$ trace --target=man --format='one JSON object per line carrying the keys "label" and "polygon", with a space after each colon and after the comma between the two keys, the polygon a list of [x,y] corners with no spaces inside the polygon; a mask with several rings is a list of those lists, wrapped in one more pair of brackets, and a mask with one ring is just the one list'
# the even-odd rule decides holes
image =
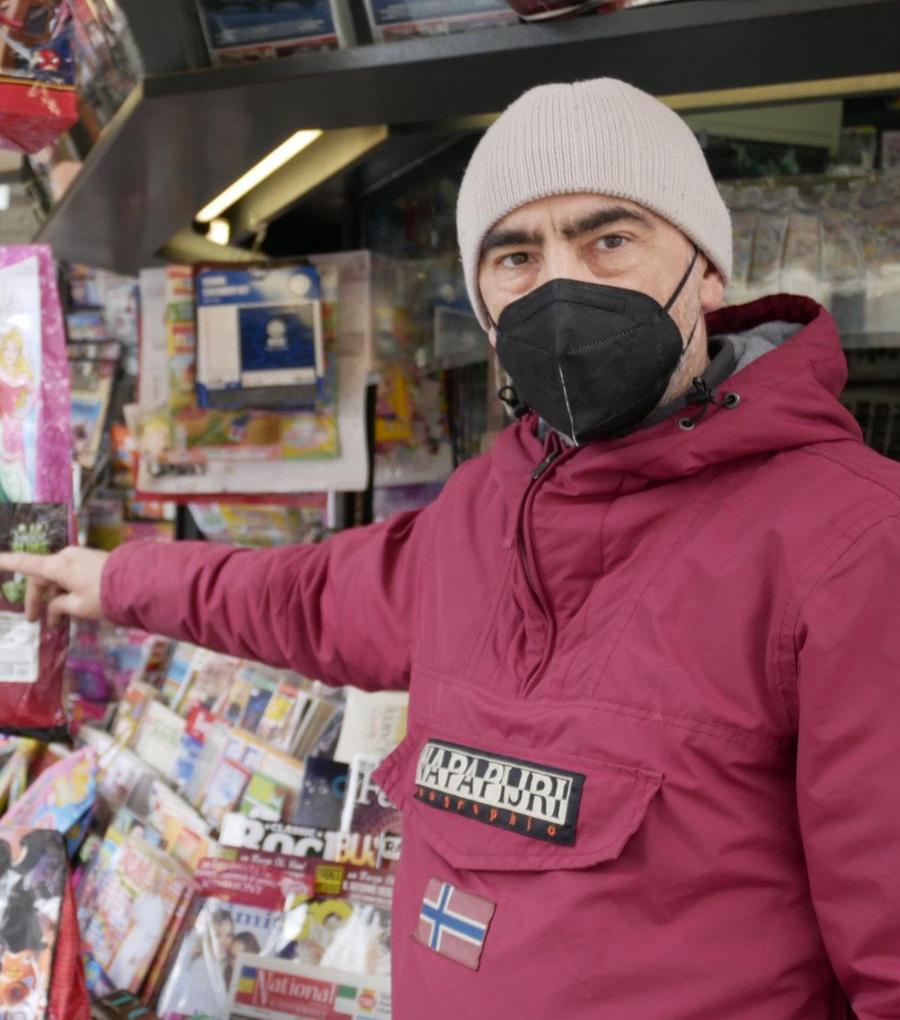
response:
{"label": "man", "polygon": [[895,588],[900,574],[900,469],[863,446],[857,426],[836,399],[846,376],[833,320],[810,299],[784,296],[720,309],[731,262],[730,222],[695,139],[676,114],[624,82],[601,80],[532,89],[489,129],[468,167],[457,206],[461,252],[473,304],[514,383],[505,396],[520,416],[487,454],[459,468],[435,505],[312,546],[254,552],[211,545],[125,545],[109,557],[74,549],[45,560],[2,556],[0,568],[28,570],[35,578],[29,609],[49,596],[52,614],[98,615],[369,690],[410,686],[409,735],[377,773],[384,790],[405,813],[404,846],[392,920],[396,1020],[475,1018],[595,1020],[822,1020],[842,1015],[843,989],[862,1020],[900,1016],[900,793],[896,720],[900,667]]}

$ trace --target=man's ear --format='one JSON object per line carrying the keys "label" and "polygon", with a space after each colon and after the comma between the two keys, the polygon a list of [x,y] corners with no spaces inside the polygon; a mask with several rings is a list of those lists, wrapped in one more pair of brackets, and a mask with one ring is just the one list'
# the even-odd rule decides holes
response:
{"label": "man's ear", "polygon": [[720,308],[725,304],[725,283],[720,273],[709,261],[705,259],[704,273],[700,289],[700,297],[702,309],[705,315]]}
{"label": "man's ear", "polygon": [[497,335],[496,328],[492,325],[488,331],[488,338],[491,345],[493,349],[496,349]]}

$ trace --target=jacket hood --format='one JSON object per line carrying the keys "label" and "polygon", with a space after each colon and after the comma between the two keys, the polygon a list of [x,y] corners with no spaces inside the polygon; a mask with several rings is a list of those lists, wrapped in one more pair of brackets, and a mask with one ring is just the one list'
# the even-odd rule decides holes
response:
{"label": "jacket hood", "polygon": [[[735,392],[741,400],[731,408],[710,405],[689,432],[680,427],[681,414],[618,439],[595,441],[568,453],[565,472],[554,471],[556,484],[572,489],[573,494],[635,491],[646,486],[688,476],[708,468],[749,457],[772,454],[819,443],[861,438],[859,427],[837,399],[847,380],[847,366],[834,320],[820,304],[805,297],[778,294],[743,305],[723,308],[706,317],[708,335],[740,334],[776,321],[798,324],[796,332],[781,345],[739,369],[719,387],[719,396]],[[537,419],[533,412],[499,434],[492,452],[494,477],[505,496],[517,502],[536,465],[547,455],[546,445],[537,437]]]}

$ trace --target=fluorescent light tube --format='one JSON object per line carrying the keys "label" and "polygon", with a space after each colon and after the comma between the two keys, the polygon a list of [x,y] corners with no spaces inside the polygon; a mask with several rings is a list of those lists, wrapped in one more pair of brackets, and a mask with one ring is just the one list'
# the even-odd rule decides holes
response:
{"label": "fluorescent light tube", "polygon": [[319,138],[324,133],[320,130],[302,130],[297,132],[276,148],[198,212],[195,218],[199,223],[210,223],[283,165]]}
{"label": "fluorescent light tube", "polygon": [[216,218],[209,222],[206,236],[207,240],[220,245],[226,245],[229,243],[231,230],[229,220],[221,218]]}

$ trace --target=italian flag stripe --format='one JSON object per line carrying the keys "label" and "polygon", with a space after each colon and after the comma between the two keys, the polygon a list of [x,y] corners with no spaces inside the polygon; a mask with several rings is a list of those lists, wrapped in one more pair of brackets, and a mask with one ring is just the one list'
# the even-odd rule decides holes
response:
{"label": "italian flag stripe", "polygon": [[335,1008],[347,1012],[353,1012],[356,1006],[357,990],[355,986],[344,985],[337,988],[335,1003]]}

